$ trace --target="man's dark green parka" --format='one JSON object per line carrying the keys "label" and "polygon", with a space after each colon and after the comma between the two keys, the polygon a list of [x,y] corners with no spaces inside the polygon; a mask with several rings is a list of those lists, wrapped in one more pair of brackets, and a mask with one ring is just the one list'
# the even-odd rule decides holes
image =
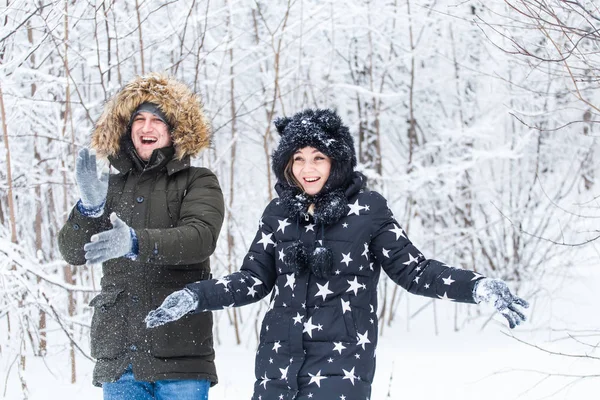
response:
{"label": "man's dark green parka", "polygon": [[[92,146],[102,156],[106,156],[117,173],[110,175],[108,193],[103,215],[97,218],[83,216],[75,206],[59,235],[59,248],[65,260],[72,265],[85,264],[83,245],[89,242],[92,235],[112,228],[108,217],[113,211],[136,232],[140,252],[135,260],[122,257],[110,260],[102,264],[101,292],[89,302],[94,311],[91,327],[91,354],[97,360],[93,380],[95,385],[117,380],[130,363],[137,380],[150,381],[169,379],[209,379],[213,384],[217,382],[212,335],[212,314],[208,312],[185,317],[175,323],[151,330],[145,328],[144,318],[149,311],[159,306],[167,295],[189,283],[210,277],[209,257],[215,249],[224,214],[223,196],[217,178],[209,169],[190,166],[190,159],[208,146],[210,130],[199,97],[193,94],[186,85],[162,75],[150,74],[136,79],[123,88],[107,105],[93,133]],[[145,101],[157,104],[165,114],[171,127],[173,147],[155,150],[147,164],[137,157],[131,139],[128,125],[132,112]]]}

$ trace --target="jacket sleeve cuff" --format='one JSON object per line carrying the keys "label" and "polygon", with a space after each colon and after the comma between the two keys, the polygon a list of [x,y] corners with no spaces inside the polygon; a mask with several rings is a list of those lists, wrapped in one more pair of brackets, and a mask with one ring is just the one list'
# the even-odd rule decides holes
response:
{"label": "jacket sleeve cuff", "polygon": [[103,215],[104,210],[104,206],[106,201],[103,201],[99,206],[95,207],[88,207],[84,206],[81,200],[81,199],[77,202],[76,206],[79,212],[84,216],[93,218],[97,218]]}
{"label": "jacket sleeve cuff", "polygon": [[137,235],[134,230],[130,226],[130,232],[132,243],[131,249],[129,253],[128,253],[123,256],[132,260],[136,260],[138,256],[139,252],[139,245]]}

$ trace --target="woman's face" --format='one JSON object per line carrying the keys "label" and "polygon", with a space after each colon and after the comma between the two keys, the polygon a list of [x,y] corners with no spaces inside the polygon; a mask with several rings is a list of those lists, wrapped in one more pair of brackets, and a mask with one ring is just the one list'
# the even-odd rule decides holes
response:
{"label": "woman's face", "polygon": [[293,156],[292,172],[297,181],[301,184],[304,191],[310,195],[315,195],[320,192],[329,177],[331,166],[331,159],[327,156],[315,148],[311,147],[305,147],[297,151]]}

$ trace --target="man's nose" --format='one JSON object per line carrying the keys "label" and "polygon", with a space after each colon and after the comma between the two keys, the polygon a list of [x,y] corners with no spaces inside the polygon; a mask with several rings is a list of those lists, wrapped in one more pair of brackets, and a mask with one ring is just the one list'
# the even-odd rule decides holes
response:
{"label": "man's nose", "polygon": [[144,125],[143,123],[142,129],[144,132],[148,132],[152,130],[152,122],[150,118],[144,120]]}

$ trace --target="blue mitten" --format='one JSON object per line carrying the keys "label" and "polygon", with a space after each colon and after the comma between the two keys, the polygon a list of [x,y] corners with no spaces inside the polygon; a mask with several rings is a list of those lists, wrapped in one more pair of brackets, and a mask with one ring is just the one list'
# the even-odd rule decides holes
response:
{"label": "blue mitten", "polygon": [[150,311],[145,320],[147,328],[153,328],[179,319],[190,312],[195,310],[198,305],[197,295],[185,287],[184,289],[174,292],[165,298],[162,304],[157,309]]}
{"label": "blue mitten", "polygon": [[473,292],[473,298],[477,303],[484,302],[491,304],[508,320],[511,329],[522,322],[526,320],[525,315],[514,306],[518,305],[528,309],[529,303],[511,293],[506,283],[499,279],[493,279],[485,278],[476,282]]}
{"label": "blue mitten", "polygon": [[81,204],[85,210],[92,210],[101,214],[106,199],[108,187],[108,173],[103,173],[99,179],[97,173],[96,156],[95,152],[83,147],[78,154],[76,165],[76,172],[75,176],[80,193],[81,200]]}
{"label": "blue mitten", "polygon": [[113,212],[110,216],[110,220],[113,226],[112,229],[93,235],[90,242],[84,245],[85,255],[88,265],[101,263],[110,259],[126,256],[134,259],[137,254],[137,239],[134,231]]}

